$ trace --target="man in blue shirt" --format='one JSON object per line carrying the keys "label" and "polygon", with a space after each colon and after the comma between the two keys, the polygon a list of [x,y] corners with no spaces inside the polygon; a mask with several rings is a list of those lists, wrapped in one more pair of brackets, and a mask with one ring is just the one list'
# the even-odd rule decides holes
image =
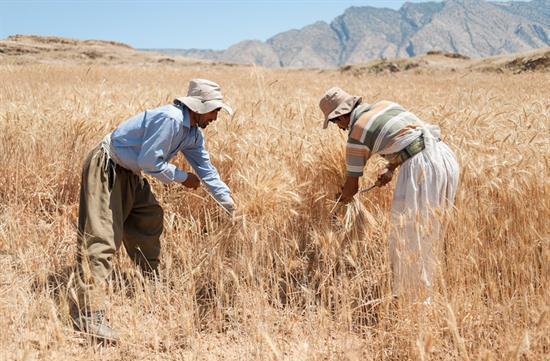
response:
{"label": "man in blue shirt", "polygon": [[[178,182],[189,188],[197,189],[201,179],[218,203],[231,215],[234,211],[234,203],[229,188],[220,178],[204,147],[204,139],[200,128],[205,128],[216,119],[220,108],[232,114],[231,108],[224,103],[219,84],[203,79],[190,80],[188,96],[174,99],[174,103],[140,113],[126,120],[111,133],[88,155],[83,167],[79,211],[77,269],[75,291],[75,305],[71,312],[77,328],[102,342],[117,342],[117,336],[105,321],[103,308],[104,284],[112,269],[112,258],[122,243],[135,263],[147,274],[155,275],[158,269],[160,254],[160,236],[163,230],[163,212],[142,172],[152,176],[164,183]],[[169,162],[178,152],[182,152],[196,174],[185,172]]]}

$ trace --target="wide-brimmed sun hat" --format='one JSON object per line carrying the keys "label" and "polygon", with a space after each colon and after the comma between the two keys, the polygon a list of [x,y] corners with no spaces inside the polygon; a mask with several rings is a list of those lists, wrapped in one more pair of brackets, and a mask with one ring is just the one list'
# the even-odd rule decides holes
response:
{"label": "wide-brimmed sun hat", "polygon": [[175,101],[182,103],[195,113],[204,114],[220,108],[226,110],[231,116],[234,112],[230,106],[223,102],[223,98],[220,86],[216,83],[212,81],[204,79],[197,79],[199,78],[190,80],[187,96],[175,98]]}
{"label": "wide-brimmed sun hat", "polygon": [[325,92],[319,103],[319,105],[325,117],[323,125],[323,129],[326,129],[330,120],[349,113],[354,109],[357,104],[362,101],[361,97],[351,95],[338,87],[332,87]]}

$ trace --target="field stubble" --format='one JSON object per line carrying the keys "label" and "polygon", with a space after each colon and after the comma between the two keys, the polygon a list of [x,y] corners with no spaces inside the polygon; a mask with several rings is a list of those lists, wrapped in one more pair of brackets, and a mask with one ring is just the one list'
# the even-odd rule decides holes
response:
{"label": "field stubble", "polygon": [[[0,286],[0,359],[223,359],[502,360],[544,359],[550,351],[548,308],[550,187],[548,181],[550,105],[548,101],[549,74],[496,75],[482,74],[397,75],[354,77],[326,71],[280,71],[241,67],[152,68],[133,66],[7,66],[0,66]],[[179,185],[164,186],[154,181],[153,187],[165,210],[161,282],[144,281],[122,250],[116,259],[115,273],[108,292],[108,315],[124,341],[119,347],[96,348],[82,341],[69,326],[66,287],[74,261],[76,223],[81,165],[86,153],[120,122],[143,109],[161,105],[184,93],[191,77],[204,77],[220,82],[229,103],[238,110],[231,122],[225,115],[205,132],[210,155],[246,217],[245,222],[232,227],[203,189],[193,193]],[[426,121],[440,125],[443,137],[459,157],[461,175],[454,213],[444,240],[440,283],[432,308],[404,307],[395,309],[388,300],[390,272],[387,257],[387,229],[393,184],[358,197],[369,213],[364,227],[345,235],[332,228],[328,214],[344,173],[344,134],[335,129],[321,130],[317,101],[325,89],[336,84],[368,101],[387,99],[400,103]],[[371,185],[383,162],[372,158],[361,186]],[[174,162],[186,168],[183,157]]]}

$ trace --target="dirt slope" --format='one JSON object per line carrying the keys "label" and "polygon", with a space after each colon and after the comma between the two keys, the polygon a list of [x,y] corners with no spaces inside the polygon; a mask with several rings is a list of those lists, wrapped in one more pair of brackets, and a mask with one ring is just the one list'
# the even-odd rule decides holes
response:
{"label": "dirt slope", "polygon": [[458,71],[474,72],[518,73],[535,71],[540,72],[546,72],[550,71],[550,48],[548,47],[523,53],[505,55],[490,57],[479,59],[471,59],[468,57],[460,54],[437,51],[431,51],[424,55],[411,58],[374,60],[366,63],[345,66],[340,68],[340,71],[344,73],[350,73],[358,76],[364,74],[394,73],[398,72],[409,71],[419,73],[442,72],[449,71],[453,72]]}
{"label": "dirt slope", "polygon": [[35,63],[89,63],[112,64],[177,64],[188,65],[206,63],[202,61],[193,60],[178,56],[168,56],[153,52],[146,52],[137,50],[125,44],[113,41],[91,40],[80,40],[51,36],[19,35],[14,35],[0,41],[0,63],[5,62],[18,64]]}

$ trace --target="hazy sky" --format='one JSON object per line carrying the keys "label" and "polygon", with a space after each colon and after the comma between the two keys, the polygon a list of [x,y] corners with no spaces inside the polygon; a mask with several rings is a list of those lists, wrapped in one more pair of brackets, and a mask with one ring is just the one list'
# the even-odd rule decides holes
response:
{"label": "hazy sky", "polygon": [[[0,40],[14,34],[54,35],[82,39],[99,39],[120,41],[137,48],[203,48],[222,49],[242,40],[253,39],[265,40],[279,32],[308,25],[318,20],[330,21],[351,6],[371,6],[397,9],[406,1],[402,0],[320,0],[316,1],[308,0],[255,0],[203,0],[159,0],[117,1],[95,0],[62,0],[50,1],[0,0]],[[418,0],[408,0],[412,2],[423,2]]]}

